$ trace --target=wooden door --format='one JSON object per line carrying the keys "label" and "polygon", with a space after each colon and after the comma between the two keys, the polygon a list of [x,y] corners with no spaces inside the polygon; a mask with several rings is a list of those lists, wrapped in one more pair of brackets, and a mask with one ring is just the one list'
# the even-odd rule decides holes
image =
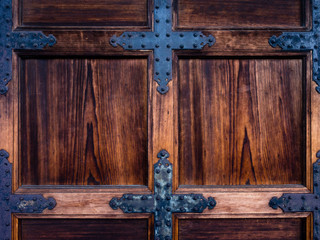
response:
{"label": "wooden door", "polygon": [[269,206],[270,200],[285,193],[313,193],[312,164],[317,160],[316,154],[320,147],[319,137],[320,95],[315,89],[313,65],[315,60],[309,48],[303,51],[285,51],[269,44],[270,37],[280,35],[284,32],[310,32],[314,23],[312,15],[312,2],[307,0],[228,0],[175,0],[166,2],[172,12],[172,31],[200,31],[206,36],[212,35],[216,39],[213,46],[198,46],[193,49],[173,50],[171,62],[172,66],[166,93],[159,91],[159,83],[154,80],[155,57],[152,50],[129,50],[111,45],[110,39],[125,32],[153,32],[156,24],[153,14],[157,6],[152,0],[12,0],[12,32],[42,31],[47,37],[50,33],[57,39],[55,44],[42,48],[24,49],[20,46],[12,52],[12,79],[7,85],[8,91],[0,97],[0,149],[7,150],[9,162],[13,164],[12,177],[12,195],[42,194],[44,198],[54,198],[57,204],[52,210],[46,209],[41,213],[12,213],[11,223],[12,239],[30,240],[43,239],[154,239],[154,216],[150,213],[125,213],[111,208],[109,204],[112,198],[128,193],[137,194],[152,194],[154,190],[154,164],[159,160],[157,154],[164,148],[170,155],[169,160],[173,165],[173,193],[178,194],[203,194],[204,198],[214,197],[217,204],[213,210],[206,209],[201,213],[179,213],[173,215],[173,240],[214,239],[313,239],[313,212],[284,213]]}

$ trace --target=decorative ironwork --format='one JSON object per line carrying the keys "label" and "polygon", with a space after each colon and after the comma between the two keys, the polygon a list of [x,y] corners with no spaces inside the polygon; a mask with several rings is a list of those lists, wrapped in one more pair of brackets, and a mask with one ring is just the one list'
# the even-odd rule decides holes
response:
{"label": "decorative ironwork", "polygon": [[154,231],[155,235],[155,240],[172,240],[172,213],[202,213],[205,208],[212,209],[217,205],[215,199],[209,196],[208,200],[201,194],[172,194],[172,165],[168,160],[169,154],[166,150],[162,150],[158,154],[159,161],[154,166],[154,194],[139,195],[129,194],[125,194],[120,198],[114,198],[110,201],[109,205],[115,210],[119,208],[125,213],[154,213],[154,217],[155,227]]}
{"label": "decorative ironwork", "polygon": [[275,209],[279,208],[283,210],[283,212],[313,212],[313,240],[320,240],[320,230],[319,226],[320,222],[320,158],[320,150],[317,154],[318,159],[313,165],[313,186],[314,192],[313,194],[297,193],[287,193],[283,194],[280,198],[274,197],[269,201],[269,206]]}
{"label": "decorative ironwork", "polygon": [[181,49],[179,50],[188,49],[202,49],[207,43],[210,47],[215,43],[215,39],[212,35],[206,36],[201,31],[172,31],[172,7],[171,0],[154,0],[154,32],[124,32],[120,37],[113,36],[110,40],[111,45],[115,47],[118,45],[122,47],[126,50],[153,50],[154,54],[154,79],[159,85],[157,89],[159,93],[164,94],[169,90],[167,85],[170,80],[172,80],[172,50]]}
{"label": "decorative ironwork", "polygon": [[0,16],[1,14],[0,23],[0,94],[5,94],[8,90],[7,84],[8,84],[12,77],[12,49],[17,49],[21,50],[28,49],[42,49],[47,45],[52,46],[56,43],[56,39],[53,35],[45,36],[42,32],[38,31],[12,31],[12,0],[0,0]]}
{"label": "decorative ironwork", "polygon": [[313,80],[317,83],[316,91],[320,94],[320,71],[319,58],[320,54],[319,50],[320,42],[320,0],[312,0],[313,18],[312,30],[308,32],[286,32],[282,33],[279,37],[273,36],[269,40],[269,44],[273,47],[279,46],[282,50],[287,51],[308,51],[312,50],[313,56]]}
{"label": "decorative ironwork", "polygon": [[4,150],[0,150],[0,226],[1,240],[7,239],[11,239],[11,213],[42,213],[44,209],[49,208],[47,209],[52,210],[56,205],[56,201],[52,198],[45,199],[42,195],[32,194],[33,195],[19,194],[12,194],[12,164],[8,160],[9,154]]}

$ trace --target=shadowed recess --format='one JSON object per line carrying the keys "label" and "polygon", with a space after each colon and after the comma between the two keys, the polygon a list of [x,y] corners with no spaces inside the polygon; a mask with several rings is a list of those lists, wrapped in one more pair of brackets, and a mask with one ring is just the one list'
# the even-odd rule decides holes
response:
{"label": "shadowed recess", "polygon": [[179,220],[179,240],[211,240],[215,239],[224,240],[241,240],[239,239],[248,240],[298,240],[305,239],[306,223],[306,219],[294,218],[290,219],[214,219],[202,220],[192,219]]}
{"label": "shadowed recess", "polygon": [[135,240],[148,239],[148,220],[144,219],[127,220],[123,220],[100,219],[98,220],[92,219],[29,219],[20,220],[19,225],[21,240],[98,240],[121,240],[126,239]]}
{"label": "shadowed recess", "polygon": [[146,185],[147,159],[147,59],[24,59],[21,65],[21,83],[20,106],[21,124],[20,137],[21,141],[20,160],[22,179],[22,184],[33,185]]}

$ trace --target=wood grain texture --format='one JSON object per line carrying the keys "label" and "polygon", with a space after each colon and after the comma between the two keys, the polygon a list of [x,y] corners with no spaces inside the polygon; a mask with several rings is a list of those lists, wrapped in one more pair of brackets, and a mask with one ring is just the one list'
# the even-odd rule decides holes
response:
{"label": "wood grain texture", "polygon": [[105,219],[93,220],[95,219],[22,219],[20,222],[20,232],[21,240],[40,240],[44,239],[49,240],[81,240],[79,239],[85,240],[108,239],[117,240],[130,239],[135,240],[148,239],[148,220],[146,219],[125,220]]}
{"label": "wood grain texture", "polygon": [[179,240],[197,240],[203,239],[210,240],[216,239],[223,240],[238,240],[242,239],[251,240],[298,240],[305,239],[305,233],[306,223],[305,219],[294,218],[292,219],[209,219],[204,220],[188,219],[179,220]]}
{"label": "wood grain texture", "polygon": [[61,184],[76,185],[146,185],[147,179],[148,140],[147,119],[147,59],[27,59],[22,63],[21,94],[20,102],[21,126],[20,143],[22,184],[31,185]]}
{"label": "wood grain texture", "polygon": [[305,143],[304,128],[305,109],[304,96],[303,60],[299,59],[180,59],[179,64],[179,153],[180,185],[247,185],[270,184],[304,184]]}
{"label": "wood grain texture", "polygon": [[59,0],[52,0],[48,1],[44,0],[21,0],[21,19],[22,25],[53,26],[147,26],[148,22],[148,4],[147,0],[68,0],[61,1]]}
{"label": "wood grain texture", "polygon": [[255,1],[247,0],[231,0],[227,1],[219,0],[179,0],[177,4],[177,11],[178,27],[189,28],[224,28],[228,29],[243,28],[288,28],[299,27],[305,25],[307,13],[306,1],[302,0],[294,0],[290,1],[284,0],[259,0]]}

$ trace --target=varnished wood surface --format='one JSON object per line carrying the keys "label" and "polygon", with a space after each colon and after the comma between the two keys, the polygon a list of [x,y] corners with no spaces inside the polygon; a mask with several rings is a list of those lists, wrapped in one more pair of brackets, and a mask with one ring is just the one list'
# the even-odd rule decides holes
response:
{"label": "varnished wood surface", "polygon": [[44,0],[21,0],[21,19],[22,25],[28,26],[32,25],[41,26],[107,26],[147,26],[148,22],[148,4],[147,0],[68,0],[61,1],[59,0],[52,0],[48,1]]}
{"label": "varnished wood surface", "polygon": [[193,28],[224,28],[228,29],[241,28],[286,28],[299,27],[305,24],[308,11],[307,1],[301,0],[294,0],[290,1],[284,0],[258,0],[254,1],[248,0],[231,0],[227,1],[221,0],[179,0],[177,4],[177,11],[178,27]]}
{"label": "varnished wood surface", "polygon": [[22,176],[22,184],[41,185],[51,184],[88,185],[147,185],[147,154],[148,150],[147,121],[147,59],[27,59],[22,62],[21,95],[20,101],[21,127],[21,133],[20,137],[21,151],[20,165]]}
{"label": "varnished wood surface", "polygon": [[95,240],[99,239],[108,240],[121,240],[128,239],[137,240],[148,239],[148,220],[146,219],[123,220],[117,219],[101,219],[97,220],[91,219],[24,219],[20,221],[20,239],[23,240],[75,240]]}
{"label": "varnished wood surface", "polygon": [[305,235],[306,223],[305,219],[301,219],[297,218],[293,219],[271,219],[208,219],[204,220],[192,219],[187,219],[179,220],[179,240],[227,240],[258,240],[298,240],[305,239]]}
{"label": "varnished wood surface", "polygon": [[180,59],[179,64],[179,152],[180,185],[247,185],[270,184],[301,184],[305,182],[303,177],[305,158],[305,114],[303,66],[303,61],[299,59]]}

